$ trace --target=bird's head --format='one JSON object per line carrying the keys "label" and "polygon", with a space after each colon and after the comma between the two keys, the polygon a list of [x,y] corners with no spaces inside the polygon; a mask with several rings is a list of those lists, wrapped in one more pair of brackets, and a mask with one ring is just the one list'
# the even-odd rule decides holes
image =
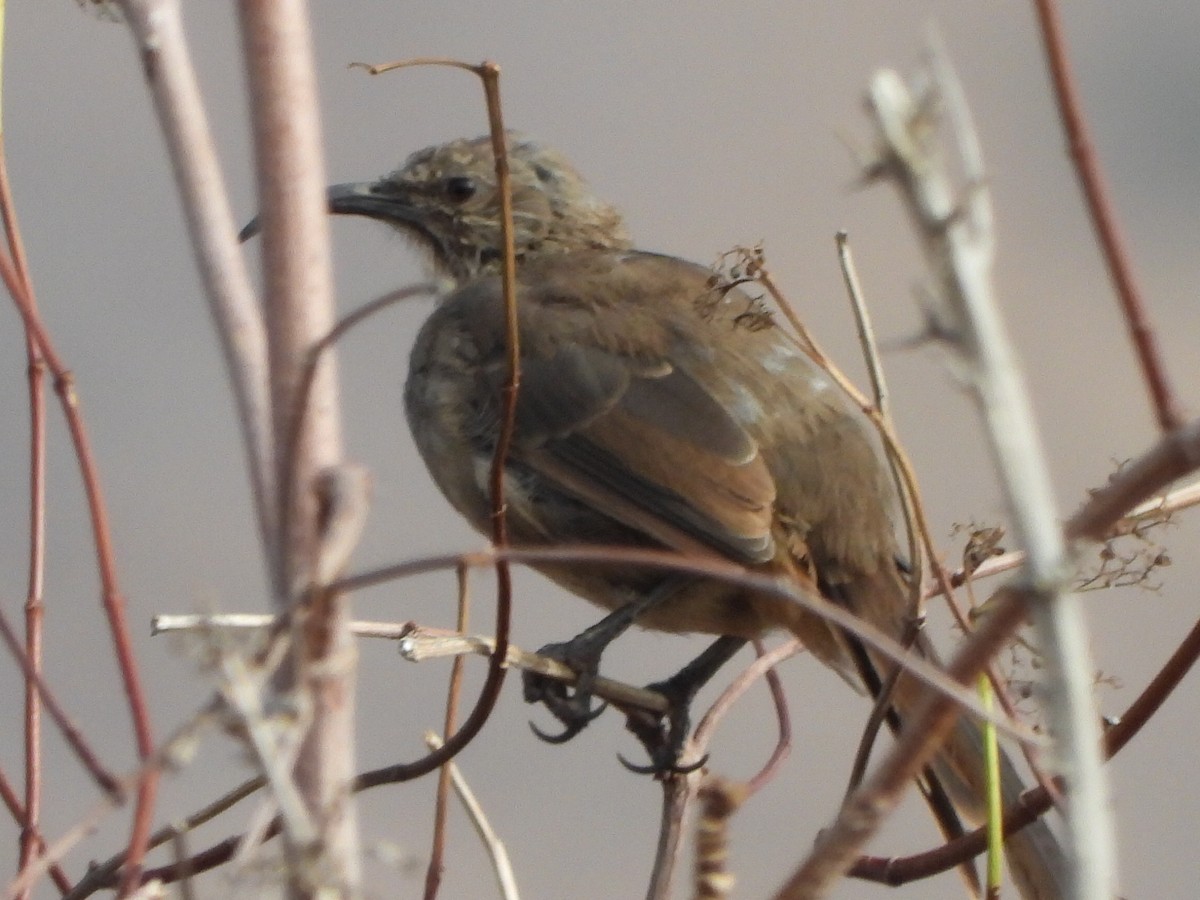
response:
{"label": "bird's head", "polygon": [[[486,136],[429,147],[412,154],[401,167],[378,181],[335,185],[328,190],[330,212],[366,216],[387,222],[428,250],[436,270],[460,281],[500,272],[502,256],[500,197],[490,139]],[[621,217],[613,207],[596,197],[577,171],[556,151],[510,132],[508,154],[513,200],[514,242],[518,262],[531,257],[591,249],[623,249],[631,246]]]}

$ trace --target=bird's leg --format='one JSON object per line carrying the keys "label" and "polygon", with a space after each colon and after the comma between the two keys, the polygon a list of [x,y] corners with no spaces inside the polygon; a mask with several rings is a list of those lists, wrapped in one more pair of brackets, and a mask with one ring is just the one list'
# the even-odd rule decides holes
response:
{"label": "bird's leg", "polygon": [[646,689],[660,693],[667,698],[669,705],[668,711],[662,715],[641,709],[634,709],[627,712],[626,728],[636,736],[651,757],[649,766],[634,766],[622,759],[627,768],[638,773],[655,775],[689,771],[703,764],[704,760],[682,769],[677,764],[690,727],[690,705],[696,694],[746,643],[746,638],[725,636],[719,638],[676,674],[663,681],[648,685]]}
{"label": "bird's leg", "polygon": [[563,733],[555,735],[548,734],[530,724],[537,736],[551,743],[562,743],[572,738],[604,711],[605,703],[593,708],[593,684],[598,673],[601,656],[609,644],[626,631],[642,615],[676,593],[684,582],[682,578],[668,578],[646,594],[622,605],[597,623],[567,642],[548,644],[539,649],[537,653],[563,661],[579,675],[573,686],[529,671],[523,673],[524,699],[529,703],[541,703],[564,727]]}

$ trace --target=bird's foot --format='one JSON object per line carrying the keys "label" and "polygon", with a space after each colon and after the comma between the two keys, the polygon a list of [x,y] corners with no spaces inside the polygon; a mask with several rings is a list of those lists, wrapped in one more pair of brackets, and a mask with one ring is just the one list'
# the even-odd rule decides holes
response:
{"label": "bird's foot", "polygon": [[627,727],[640,741],[650,757],[649,766],[635,766],[622,759],[622,763],[632,771],[663,777],[690,773],[706,765],[707,755],[694,763],[683,765],[679,763],[690,728],[689,708],[697,693],[745,643],[743,638],[727,636],[718,639],[684,668],[666,680],[648,686],[647,690],[655,691],[667,698],[668,710],[662,714],[643,710],[627,711]]}
{"label": "bird's foot", "polygon": [[593,687],[598,673],[601,654],[608,641],[597,642],[586,633],[566,642],[549,644],[539,649],[538,654],[556,659],[573,669],[578,675],[577,682],[570,684],[530,671],[523,672],[523,690],[525,702],[543,705],[563,725],[563,731],[557,735],[544,732],[531,722],[530,727],[538,737],[550,743],[563,743],[574,737],[603,712],[608,704],[593,705]]}
{"label": "bird's foot", "polygon": [[708,759],[707,754],[695,763],[681,765],[680,760],[690,728],[690,705],[699,685],[689,684],[676,676],[665,681],[647,685],[645,689],[659,693],[667,699],[668,705],[666,712],[660,713],[644,709],[629,709],[626,714],[626,728],[639,740],[650,759],[649,765],[635,765],[619,755],[620,763],[636,774],[646,774],[661,778],[674,775],[686,775],[704,766]]}

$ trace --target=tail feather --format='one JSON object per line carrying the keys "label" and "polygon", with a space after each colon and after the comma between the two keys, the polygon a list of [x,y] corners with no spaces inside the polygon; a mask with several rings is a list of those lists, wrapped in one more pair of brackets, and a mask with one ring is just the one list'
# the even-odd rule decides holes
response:
{"label": "tail feather", "polygon": [[[973,825],[980,825],[986,816],[986,776],[983,733],[978,721],[962,714],[930,766],[961,817]],[[1060,845],[1046,821],[1038,820],[1006,839],[1005,850],[1012,881],[1023,900],[1055,900],[1066,895],[1067,861]],[[833,588],[823,584],[821,591],[887,633],[899,637],[907,627],[907,588],[900,572],[893,570]],[[851,637],[843,635],[840,641],[868,687],[877,690],[880,683],[876,673],[889,671],[894,664],[878,659]],[[902,674],[894,687],[892,707],[902,726],[927,696],[928,687],[910,676]],[[1000,774],[1002,803],[1006,807],[1016,803],[1025,789],[1022,779],[1008,754],[1001,747]],[[929,642],[922,634],[916,641],[915,651],[936,663],[937,656]],[[791,629],[804,641],[807,636],[797,628]]]}
{"label": "tail feather", "polygon": [[[1013,883],[1024,900],[1055,900],[1066,895],[1068,869],[1066,857],[1057,839],[1045,819],[1039,819],[1005,840],[1006,859]],[[965,795],[954,799],[964,815],[979,825],[985,814],[984,803],[983,733],[978,721],[961,715],[934,765],[939,774],[948,769],[955,776],[951,780],[965,790]],[[1025,786],[1009,754],[1001,747],[999,764],[1002,805],[1007,809],[1018,802]]]}
{"label": "tail feather", "polygon": [[[986,817],[986,773],[983,729],[976,719],[960,715],[931,766],[963,818],[975,826],[982,824]],[[1005,843],[1006,858],[1013,883],[1023,900],[1055,900],[1066,895],[1067,862],[1061,847],[1047,823],[1040,819],[1007,839]],[[999,763],[1001,800],[1005,808],[1017,803],[1025,788],[1022,778],[1008,753],[1001,746]],[[927,689],[913,678],[902,676],[896,686],[894,706],[902,722],[908,719],[927,694]],[[932,649],[922,640],[918,646],[932,659]]]}

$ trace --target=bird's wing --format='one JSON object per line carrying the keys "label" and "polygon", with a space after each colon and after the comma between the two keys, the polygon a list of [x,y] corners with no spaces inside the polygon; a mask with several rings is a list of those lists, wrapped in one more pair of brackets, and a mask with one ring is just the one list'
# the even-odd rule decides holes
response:
{"label": "bird's wing", "polygon": [[550,356],[524,358],[516,419],[517,451],[527,465],[619,521],[681,550],[696,550],[694,542],[748,563],[772,558],[774,547],[771,530],[775,485],[754,441],[709,392],[685,371],[664,360],[650,364],[577,343],[564,343]]}

